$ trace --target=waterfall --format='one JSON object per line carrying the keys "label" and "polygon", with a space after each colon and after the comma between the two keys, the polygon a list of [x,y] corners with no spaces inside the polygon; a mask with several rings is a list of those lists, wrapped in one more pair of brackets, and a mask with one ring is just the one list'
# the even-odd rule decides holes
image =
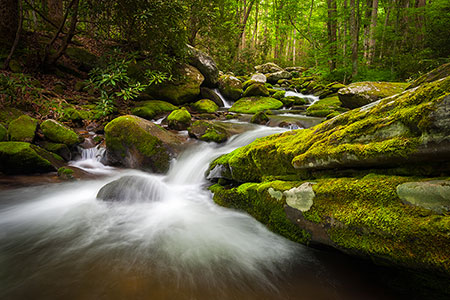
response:
{"label": "waterfall", "polygon": [[218,88],[216,88],[212,90],[220,97],[220,98],[224,104],[224,108],[230,108],[232,106],[232,102],[228,101],[220,92]]}
{"label": "waterfall", "polygon": [[114,172],[114,168],[108,166],[102,165],[101,161],[105,153],[106,149],[99,145],[91,148],[84,149],[86,148],[79,148],[81,159],[74,161],[70,162],[69,165],[74,166],[83,170],[89,173],[98,174],[108,174]]}
{"label": "waterfall", "polygon": [[285,96],[285,97],[292,96],[298,97],[306,100],[308,105],[312,105],[313,104],[319,100],[319,97],[314,95],[304,95],[304,94],[293,91],[286,91]]}

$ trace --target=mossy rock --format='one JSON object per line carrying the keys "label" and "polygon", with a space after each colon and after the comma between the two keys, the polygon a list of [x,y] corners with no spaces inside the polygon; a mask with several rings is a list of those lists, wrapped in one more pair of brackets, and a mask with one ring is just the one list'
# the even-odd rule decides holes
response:
{"label": "mossy rock", "polygon": [[10,141],[33,142],[37,128],[38,124],[37,120],[26,115],[22,115],[22,116],[12,121],[11,122],[8,127],[8,136]]}
{"label": "mossy rock", "polygon": [[431,71],[421,76],[408,86],[407,89],[415,88],[416,87],[422,84],[427,82],[431,82],[450,76],[450,63],[446,63]]}
{"label": "mossy rock", "polygon": [[240,98],[243,92],[243,87],[241,81],[237,78],[231,75],[224,75],[219,78],[219,89],[221,93],[225,98],[229,100],[234,101]]}
{"label": "mossy rock", "polygon": [[56,169],[48,159],[41,156],[46,154],[45,150],[26,142],[0,142],[0,172],[10,175],[19,174],[23,174],[44,173],[56,171]]}
{"label": "mossy rock", "polygon": [[286,91],[282,90],[278,90],[271,96],[274,98],[278,100],[280,100],[285,97]]}
{"label": "mossy rock", "polygon": [[192,66],[186,64],[179,67],[176,71],[179,74],[171,81],[156,85],[151,85],[147,88],[146,93],[157,99],[165,100],[175,105],[181,105],[185,103],[189,103],[197,100],[200,94],[200,87],[204,80],[204,77],[199,70]]}
{"label": "mossy rock", "polygon": [[60,179],[67,180],[74,180],[74,170],[73,170],[69,168],[64,167],[60,167],[57,171],[58,176]]}
{"label": "mossy rock", "polygon": [[289,107],[295,105],[304,105],[306,104],[306,100],[300,97],[294,96],[288,96],[280,99],[280,101],[285,105],[283,106]]}
{"label": "mossy rock", "polygon": [[259,96],[269,96],[270,94],[268,90],[265,86],[264,83],[253,83],[247,88],[245,90],[242,96],[244,97]]}
{"label": "mossy rock", "polygon": [[268,121],[269,123],[269,118],[264,110],[253,115],[250,121],[250,123],[263,125],[267,124]]}
{"label": "mossy rock", "polygon": [[4,108],[0,109],[0,123],[6,126],[7,127],[11,121],[12,121],[18,118],[23,115],[25,113],[16,108],[10,107],[2,107]]}
{"label": "mossy rock", "polygon": [[179,136],[168,131],[150,121],[131,115],[125,115],[117,118],[108,123],[105,128],[106,154],[106,159],[109,164],[132,168],[137,168],[154,172],[162,173],[167,171],[171,160],[182,143],[181,139]]}
{"label": "mossy rock", "polygon": [[68,146],[72,146],[80,142],[80,138],[74,131],[58,122],[54,120],[48,119],[41,124],[41,128],[43,133],[46,138],[53,142],[58,143],[66,144]]}
{"label": "mossy rock", "polygon": [[82,48],[72,47],[70,47],[65,50],[66,55],[70,57],[78,66],[82,71],[89,71],[94,68],[98,65],[98,60],[97,56]]}
{"label": "mossy rock", "polygon": [[63,110],[63,114],[60,120],[65,122],[67,121],[71,121],[76,123],[80,123],[85,120],[91,120],[95,119],[95,115],[93,111],[81,109],[73,107],[68,107]]}
{"label": "mossy rock", "polygon": [[360,107],[373,102],[377,100],[392,96],[400,93],[404,91],[408,84],[406,83],[377,82],[376,82],[357,82],[351,84],[344,88],[341,88],[338,92],[339,99],[342,103],[342,106],[348,108],[352,109]]}
{"label": "mossy rock", "polygon": [[211,121],[206,121],[200,120],[195,122],[188,128],[188,132],[190,136],[206,142],[212,142],[221,143],[226,141],[228,137],[225,129]]}
{"label": "mossy rock", "polygon": [[262,111],[266,110],[279,109],[284,106],[282,102],[273,98],[267,97],[245,97],[247,98],[242,98],[235,102],[229,110],[231,112],[242,113],[253,114]]}
{"label": "mossy rock", "polygon": [[216,103],[208,99],[202,99],[190,105],[196,111],[200,113],[212,113],[216,112],[219,108]]}
{"label": "mossy rock", "polygon": [[177,109],[177,107],[170,103],[164,101],[156,100],[152,100],[148,101],[140,102],[132,110],[132,114],[146,119],[151,120],[158,116],[171,112]]}
{"label": "mossy rock", "polygon": [[67,145],[66,144],[58,143],[54,143],[45,141],[43,142],[39,142],[39,145],[43,148],[48,151],[56,154],[63,158],[64,160],[69,161],[71,160],[72,156],[71,152]]}
{"label": "mossy rock", "polygon": [[270,62],[267,63],[260,65],[258,65],[254,67],[257,73],[267,74],[268,73],[272,73],[280,71],[283,69],[274,63]]}
{"label": "mossy rock", "polygon": [[7,140],[7,130],[0,122],[0,142],[3,141]]}
{"label": "mossy rock", "polygon": [[[321,99],[307,108],[306,113],[306,115],[316,117],[326,117],[331,114],[337,115],[347,110],[347,109],[341,107],[342,104],[337,96],[333,96],[335,97],[330,97],[322,99]],[[336,113],[338,114],[333,114]]]}
{"label": "mossy rock", "polygon": [[14,73],[21,73],[23,72],[23,68],[21,64],[18,60],[14,59],[11,59],[9,63],[9,69]]}
{"label": "mossy rock", "polygon": [[450,165],[447,158],[450,157],[450,149],[448,137],[450,133],[450,112],[447,108],[450,104],[450,76],[446,79],[423,85],[414,91],[408,90],[394,97],[381,100],[371,107],[366,107],[346,112],[330,120],[308,129],[292,131],[263,138],[219,158],[212,163],[211,168],[220,165],[231,174],[233,178],[225,178],[236,182],[258,181],[267,176],[277,176],[294,175],[301,178],[307,178],[311,172],[337,170],[380,168],[392,169],[392,172],[405,172],[415,174],[439,174],[450,171]]}
{"label": "mossy rock", "polygon": [[184,108],[180,109],[178,109],[171,112],[167,118],[169,128],[176,130],[184,130],[188,128],[191,122],[191,116],[189,112]]}

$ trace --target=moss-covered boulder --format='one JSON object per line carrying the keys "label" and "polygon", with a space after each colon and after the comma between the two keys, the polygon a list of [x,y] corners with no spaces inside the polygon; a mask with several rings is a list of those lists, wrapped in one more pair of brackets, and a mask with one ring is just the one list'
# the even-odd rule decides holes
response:
{"label": "moss-covered boulder", "polygon": [[225,98],[229,100],[234,101],[240,98],[243,92],[243,86],[240,80],[237,78],[231,75],[224,75],[219,78],[219,89],[222,94]]}
{"label": "moss-covered boulder", "polygon": [[450,63],[448,63],[442,65],[435,69],[423,75],[418,78],[407,87],[407,89],[415,88],[416,87],[424,83],[431,82],[450,76]]}
{"label": "moss-covered boulder", "polygon": [[258,65],[254,67],[257,73],[267,74],[268,73],[272,73],[280,71],[283,69],[274,63],[270,62],[260,65]]}
{"label": "moss-covered boulder", "polygon": [[397,196],[407,205],[417,206],[442,214],[450,211],[450,180],[428,180],[430,181],[408,182],[404,183],[397,186]]}
{"label": "moss-covered boulder", "polygon": [[7,140],[7,130],[0,122],[0,142],[3,141]]}
{"label": "moss-covered boulder", "polygon": [[208,99],[212,101],[219,107],[224,107],[224,105],[223,101],[216,91],[212,89],[205,87],[201,87],[201,97],[204,99]]}
{"label": "moss-covered boulder", "polygon": [[74,107],[68,107],[64,109],[63,114],[60,120],[64,122],[71,121],[75,123],[82,123],[82,121],[87,120],[91,120],[95,118],[96,118],[96,114],[93,111],[89,110],[82,109]]}
{"label": "moss-covered boulder", "polygon": [[204,80],[204,77],[197,68],[186,64],[179,67],[176,71],[177,75],[174,80],[156,85],[152,85],[145,91],[147,93],[155,98],[167,101],[175,105],[179,105],[197,100],[200,94],[200,87]]}
{"label": "moss-covered boulder", "polygon": [[203,141],[221,143],[226,141],[228,137],[226,130],[221,126],[211,121],[206,121],[200,120],[194,122],[188,129],[189,134],[190,136]]}
{"label": "moss-covered boulder", "polygon": [[252,84],[246,88],[242,96],[245,97],[257,96],[261,96],[266,97],[270,95],[269,91],[263,83],[254,83]]}
{"label": "moss-covered boulder", "polygon": [[196,111],[200,113],[212,113],[216,112],[219,108],[216,103],[208,99],[202,99],[190,105]]}
{"label": "moss-covered boulder", "polygon": [[282,102],[273,98],[267,97],[246,97],[238,100],[233,105],[229,110],[231,112],[242,113],[253,114],[262,111],[266,110],[279,109],[284,106]]}
{"label": "moss-covered boulder", "polygon": [[117,118],[108,123],[105,129],[106,153],[106,159],[109,164],[132,168],[137,168],[154,172],[162,173],[168,170],[171,159],[179,149],[182,142],[180,136],[174,134],[151,122],[136,116],[126,115]]}
{"label": "moss-covered boulder", "polygon": [[81,142],[81,138],[71,129],[56,121],[51,119],[48,119],[42,123],[40,127],[45,137],[49,140],[55,143],[60,143],[65,144],[69,147]]}
{"label": "moss-covered boulder", "polygon": [[250,123],[263,125],[267,124],[268,121],[269,123],[269,118],[266,113],[265,111],[261,111],[253,115],[250,121]]}
{"label": "moss-covered boulder", "polygon": [[375,82],[357,82],[351,84],[344,88],[339,89],[338,93],[339,99],[344,107],[352,109],[360,107],[380,99],[392,96],[396,94],[400,93],[404,91],[407,85],[406,83]]}
{"label": "moss-covered boulder", "polygon": [[278,100],[280,100],[285,97],[286,91],[282,90],[277,90],[272,96],[272,98],[274,98]]}
{"label": "moss-covered boulder", "polygon": [[394,97],[381,100],[371,106],[353,110],[342,114],[330,120],[309,129],[288,132],[264,138],[217,159],[212,166],[223,165],[225,169],[232,170],[233,180],[241,182],[262,180],[264,176],[277,176],[292,175],[305,177],[312,172],[322,170],[362,168],[389,168],[391,172],[419,174],[439,174],[450,170],[450,112],[448,108],[450,104],[450,76],[446,79],[423,85],[415,91],[409,90]]}
{"label": "moss-covered boulder", "polygon": [[283,70],[280,71],[268,74],[266,74],[267,80],[268,82],[273,84],[277,83],[281,80],[286,79],[291,79],[292,77],[291,73]]}
{"label": "moss-covered boulder", "polygon": [[43,149],[29,143],[23,142],[0,142],[0,172],[10,175],[19,174],[23,174],[44,173],[56,171],[56,169],[48,159],[51,155]]}
{"label": "moss-covered boulder", "polygon": [[337,96],[333,96],[335,97],[330,97],[322,99],[321,99],[307,108],[306,113],[306,115],[316,117],[326,117],[332,114],[335,115],[336,111],[339,114],[346,111],[347,109],[341,107],[342,104]]}
{"label": "moss-covered boulder", "polygon": [[191,123],[191,116],[189,112],[184,108],[175,110],[172,113],[171,112],[167,118],[169,128],[176,130],[184,130],[188,128]]}
{"label": "moss-covered boulder", "polygon": [[75,179],[74,175],[75,171],[70,168],[65,167],[61,167],[57,170],[57,174],[60,179],[65,180],[73,180]]}
{"label": "moss-covered boulder", "polygon": [[191,46],[187,44],[188,50],[188,55],[189,63],[196,68],[201,72],[205,79],[203,84],[208,87],[216,87],[218,81],[219,75],[219,71],[215,62],[210,56],[202,51]]}
{"label": "moss-covered boulder", "polygon": [[177,107],[170,103],[164,101],[156,100],[151,100],[149,101],[138,102],[131,112],[134,115],[150,120],[154,119],[154,118],[171,112],[177,109]]}
{"label": "moss-covered boulder", "polygon": [[77,65],[80,70],[88,72],[89,71],[94,68],[98,65],[98,60],[97,56],[82,48],[74,47],[70,47],[66,49],[65,54],[71,58]]}
{"label": "moss-covered boulder", "polygon": [[58,143],[54,143],[45,141],[37,143],[41,146],[41,147],[48,151],[56,154],[64,159],[64,160],[69,161],[71,160],[72,156],[71,152],[69,148],[66,144]]}
{"label": "moss-covered boulder", "polygon": [[31,143],[34,139],[38,124],[37,120],[26,115],[23,115],[18,118],[10,122],[8,129],[8,136],[10,141],[16,141],[29,142]]}
{"label": "moss-covered boulder", "polygon": [[18,118],[24,114],[25,113],[16,108],[12,107],[3,107],[0,111],[0,124],[3,124],[4,126],[8,126],[10,122]]}
{"label": "moss-covered boulder", "polygon": [[285,96],[287,97],[283,97],[279,100],[285,105],[283,106],[289,107],[295,105],[304,105],[306,104],[306,100],[303,98],[296,96]]}

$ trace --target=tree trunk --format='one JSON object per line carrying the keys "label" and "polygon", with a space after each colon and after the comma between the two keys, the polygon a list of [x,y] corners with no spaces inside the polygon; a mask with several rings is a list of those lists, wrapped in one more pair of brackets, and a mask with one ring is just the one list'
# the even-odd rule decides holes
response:
{"label": "tree trunk", "polygon": [[385,39],[387,27],[389,23],[390,19],[390,14],[392,9],[393,3],[389,3],[392,1],[389,1],[387,7],[386,9],[385,7],[386,13],[386,15],[383,28],[381,40],[381,44],[379,48],[379,56],[380,60],[382,58],[384,53]]}
{"label": "tree trunk", "polygon": [[5,45],[8,49],[14,42],[15,38],[18,26],[19,26],[19,21],[18,0],[0,0],[0,45]]}
{"label": "tree trunk", "polygon": [[46,3],[48,11],[48,17],[52,22],[58,26],[60,25],[63,19],[64,14],[63,7],[63,0],[47,0],[47,3]]}
{"label": "tree trunk", "polygon": [[376,39],[375,38],[375,30],[377,25],[378,9],[378,0],[373,0],[372,7],[371,21],[370,28],[369,40],[368,49],[369,54],[368,55],[368,59],[369,65],[372,65],[374,60],[375,54]]}
{"label": "tree trunk", "polygon": [[352,73],[352,77],[356,76],[358,72],[358,46],[359,32],[359,28],[357,18],[357,6],[359,6],[359,0],[350,0],[350,6],[351,10],[350,17],[350,27],[351,43],[351,47]]}
{"label": "tree trunk", "polygon": [[328,30],[329,53],[329,65],[330,71],[333,71],[336,67],[337,44],[336,46],[337,39],[336,37],[337,25],[337,11],[336,0],[327,0],[328,12],[327,28]]}

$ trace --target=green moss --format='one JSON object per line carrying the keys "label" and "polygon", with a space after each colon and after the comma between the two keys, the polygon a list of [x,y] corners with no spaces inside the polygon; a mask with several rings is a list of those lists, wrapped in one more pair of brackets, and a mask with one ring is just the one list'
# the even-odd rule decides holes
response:
{"label": "green moss", "polygon": [[238,99],[242,95],[243,91],[243,87],[241,81],[235,77],[230,75],[224,75],[219,78],[219,87],[220,91],[226,98],[231,100],[233,101]]}
{"label": "green moss", "polygon": [[189,135],[197,138],[204,141],[209,142],[214,142],[218,143],[225,142],[228,137],[225,129],[215,123],[201,120],[197,120],[188,129]]}
{"label": "green moss", "polygon": [[294,96],[287,96],[289,97],[284,97],[279,100],[284,104],[284,105],[288,107],[294,105],[302,105],[306,104],[306,100],[302,98]]}
{"label": "green moss", "polygon": [[68,107],[63,110],[63,116],[61,117],[61,121],[67,121],[80,122],[84,120],[90,120],[94,119],[94,112],[77,108],[73,107]]}
{"label": "green moss", "polygon": [[[38,147],[24,142],[0,142],[0,172],[7,174],[25,174],[40,173],[51,172],[56,170],[50,162],[37,153]],[[39,152],[44,152],[45,150],[39,148]]]}
{"label": "green moss", "polygon": [[277,90],[273,95],[272,97],[278,100],[281,100],[283,97],[284,99],[284,97],[286,93],[286,91],[282,90]]}
{"label": "green moss", "polygon": [[268,97],[270,94],[268,90],[263,83],[254,83],[252,84],[246,88],[242,96],[242,97],[261,96]]}
{"label": "green moss", "polygon": [[228,110],[231,112],[244,113],[253,114],[261,111],[281,108],[283,105],[283,103],[273,98],[267,97],[249,97],[245,98],[242,98],[234,103],[232,107]]}
{"label": "green moss", "polygon": [[149,100],[151,101],[147,101],[138,103],[136,107],[131,110],[132,114],[136,115],[143,118],[150,120],[154,119],[156,117],[165,113],[171,112],[177,109],[177,107],[170,103],[164,101],[154,100]]}
{"label": "green moss", "polygon": [[310,236],[307,232],[299,228],[288,220],[284,211],[285,199],[278,200],[272,197],[268,191],[270,187],[279,190],[286,190],[296,186],[297,182],[271,182],[262,184],[252,183],[245,183],[236,188],[227,190],[217,185],[210,188],[214,193],[214,201],[220,205],[227,207],[243,210],[265,225],[271,230],[288,238],[294,241],[302,243],[308,243]]}
{"label": "green moss", "polygon": [[186,129],[189,125],[191,121],[191,116],[189,112],[184,108],[176,110],[175,110],[171,112],[167,118],[168,123],[170,128],[180,130]]}
{"label": "green moss", "polygon": [[335,97],[328,97],[320,100],[308,107],[306,113],[308,116],[321,117],[325,117],[334,112],[338,112],[338,114],[341,112],[347,110],[341,108],[341,104],[342,104],[337,96],[333,96]]}
{"label": "green moss", "polygon": [[9,140],[13,141],[32,142],[34,139],[35,133],[38,125],[38,121],[36,119],[32,118],[27,115],[23,115],[18,118],[10,122],[8,129],[8,134]]}
{"label": "green moss", "polygon": [[269,121],[269,117],[266,114],[264,110],[253,115],[250,121],[250,123],[259,124],[265,124]]}
{"label": "green moss", "polygon": [[58,176],[59,177],[66,180],[70,180],[74,179],[73,174],[74,176],[74,171],[72,169],[64,167],[62,167],[57,170]]}
{"label": "green moss", "polygon": [[5,141],[7,138],[7,130],[0,122],[0,142],[3,141]]}
{"label": "green moss", "polygon": [[212,113],[216,112],[219,108],[216,103],[208,99],[203,99],[191,104],[191,107],[196,111],[202,113]]}
{"label": "green moss", "polygon": [[18,118],[24,114],[23,112],[15,108],[9,107],[2,107],[0,110],[0,123],[6,126],[8,126],[10,122]]}
{"label": "green moss", "polygon": [[72,146],[80,142],[80,138],[78,136],[74,131],[67,127],[61,124],[54,120],[49,119],[45,121],[41,124],[41,128],[46,138],[53,142],[66,144],[68,146]]}

